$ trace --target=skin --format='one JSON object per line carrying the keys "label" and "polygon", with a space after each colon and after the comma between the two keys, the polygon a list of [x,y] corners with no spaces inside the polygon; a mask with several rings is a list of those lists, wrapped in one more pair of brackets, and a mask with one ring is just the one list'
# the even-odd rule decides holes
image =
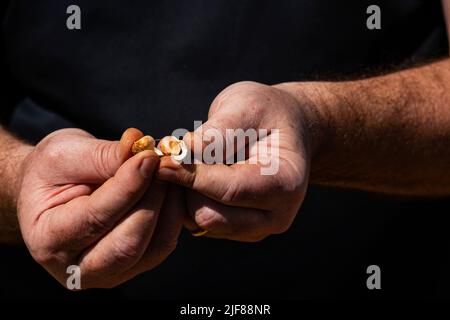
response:
{"label": "skin", "polygon": [[[446,107],[450,102],[450,90],[432,80],[438,77],[442,83],[450,83],[450,61],[445,61],[383,77],[353,82],[331,83],[291,83],[269,86],[252,82],[237,83],[224,90],[212,104],[208,120],[201,128],[185,137],[186,143],[195,150],[195,139],[203,139],[198,132],[212,128],[224,131],[229,128],[254,129],[278,128],[280,133],[280,168],[277,174],[270,176],[260,175],[260,165],[241,163],[230,166],[218,164],[182,165],[167,158],[163,159],[157,176],[161,179],[187,187],[187,204],[191,219],[187,226],[192,230],[200,228],[210,231],[205,236],[251,242],[258,241],[270,235],[285,232],[290,226],[300,208],[309,183],[408,196],[442,197],[450,195],[450,174],[448,169],[450,133],[450,109]],[[405,104],[405,94],[409,99],[414,96],[413,103]],[[427,106],[418,107],[418,101],[427,101]],[[386,91],[387,85],[398,90]],[[439,117],[434,111],[439,108]],[[351,103],[346,97],[352,97]]]}
{"label": "skin", "polygon": [[[270,86],[252,82],[241,82],[226,88],[212,103],[207,122],[195,132],[188,134],[184,140],[194,151],[197,144],[206,147],[205,143],[195,143],[196,139],[204,141],[200,133],[212,128],[222,131],[229,128],[280,129],[280,169],[275,176],[261,176],[258,165],[245,163],[240,163],[230,166],[218,164],[182,165],[164,158],[157,176],[161,179],[178,184],[191,189],[187,194],[187,204],[191,219],[187,225],[190,230],[205,229],[208,237],[254,242],[273,234],[285,232],[290,226],[301,206],[308,183],[337,187],[361,189],[375,192],[407,196],[442,197],[450,195],[450,150],[448,146],[450,142],[450,58],[435,63],[384,76],[356,81],[340,82],[315,82],[287,83]],[[446,15],[450,19],[450,1],[445,1]]]}
{"label": "skin", "polygon": [[[272,87],[252,82],[243,82],[232,85],[219,94],[212,104],[209,115],[209,120],[200,128],[206,131],[210,128],[224,130],[228,128],[255,129],[277,128],[280,132],[280,165],[277,175],[265,176],[260,174],[260,164],[237,164],[230,166],[223,164],[205,165],[182,165],[167,158],[162,158],[161,167],[157,174],[160,179],[182,185],[189,188],[186,199],[189,212],[194,219],[187,226],[192,230],[200,228],[210,231],[206,236],[244,241],[258,241],[270,234],[282,233],[289,228],[302,202],[307,189],[310,158],[309,146],[303,142],[309,141],[303,126],[303,113],[292,96]],[[201,139],[198,133],[190,133],[184,139],[188,146],[195,151],[195,139]]]}
{"label": "skin", "polygon": [[[224,90],[213,102],[205,128],[249,128],[280,129],[280,169],[275,176],[260,176],[258,165],[177,165],[167,157],[160,161],[151,151],[144,152],[132,157],[129,153],[131,143],[143,135],[136,129],[127,130],[120,142],[100,140],[81,130],[69,129],[54,132],[34,147],[22,142],[3,129],[0,133],[0,183],[0,240],[5,243],[25,242],[35,260],[64,285],[68,275],[64,272],[69,264],[79,264],[82,269],[82,288],[115,286],[157,265],[166,258],[175,247],[182,223],[192,230],[200,227],[208,230],[207,236],[242,241],[258,241],[270,235],[287,231],[300,207],[309,183],[354,188],[393,194],[434,197],[450,195],[450,152],[447,147],[450,139],[450,59],[384,76],[349,82],[288,83],[271,86],[250,82],[237,83]],[[193,140],[200,138],[195,132],[185,136],[185,142],[194,149]],[[450,18],[450,1],[445,0],[446,15]],[[180,189],[173,184],[187,188],[185,201]],[[168,186],[154,178],[155,173],[160,180],[174,183]],[[187,221],[181,216],[185,211],[189,212]]]}
{"label": "skin", "polygon": [[70,265],[78,265],[81,269],[81,285],[83,289],[94,287],[110,288],[117,285],[144,271],[152,269],[164,260],[175,248],[181,228],[181,216],[179,208],[172,205],[180,196],[180,189],[152,179],[159,164],[159,158],[153,151],[146,151],[132,157],[130,153],[131,144],[142,136],[141,132],[135,129],[126,130],[120,142],[98,140],[83,130],[65,129],[50,134],[28,153],[22,164],[23,176],[17,201],[18,218],[24,241],[34,259],[39,263],[65,287],[68,275],[65,269]]}

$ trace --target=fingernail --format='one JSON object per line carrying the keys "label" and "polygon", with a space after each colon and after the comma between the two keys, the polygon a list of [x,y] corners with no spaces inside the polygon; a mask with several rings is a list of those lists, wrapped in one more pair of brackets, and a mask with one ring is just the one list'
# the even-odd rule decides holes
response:
{"label": "fingernail", "polygon": [[151,177],[154,171],[155,166],[155,162],[154,160],[153,162],[151,158],[146,158],[142,160],[140,167],[140,171],[141,175],[145,178],[147,178]]}
{"label": "fingernail", "polygon": [[176,171],[168,168],[160,168],[157,173],[157,177],[163,180],[174,180],[175,176],[176,178],[177,173]]}

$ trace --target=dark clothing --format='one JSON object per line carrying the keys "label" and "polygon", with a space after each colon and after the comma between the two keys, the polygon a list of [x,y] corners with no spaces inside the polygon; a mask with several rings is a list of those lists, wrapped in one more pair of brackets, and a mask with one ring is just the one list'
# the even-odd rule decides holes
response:
{"label": "dark clothing", "polygon": [[[228,85],[243,80],[251,80],[269,84],[291,81],[357,77],[400,68],[446,55],[448,50],[440,0],[376,0],[382,11],[382,30],[368,30],[366,9],[374,1],[297,0],[287,1],[219,0],[166,1],[18,0],[5,5],[3,31],[3,77],[7,77],[9,87],[3,87],[2,120],[23,137],[35,142],[56,128],[72,126],[82,128],[101,138],[117,139],[123,130],[132,125],[157,138],[169,134],[177,127],[193,130],[193,120],[206,120],[208,108],[213,98]],[[112,291],[80,294],[65,293],[41,268],[31,262],[24,250],[2,248],[2,275],[9,274],[0,287],[11,296],[100,296],[117,294],[143,298],[220,298],[224,297],[281,298],[368,296],[433,296],[445,294],[444,276],[448,268],[449,238],[444,229],[449,222],[447,201],[423,201],[387,198],[366,193],[312,187],[301,211],[290,231],[257,244],[241,244],[235,242],[193,238],[184,234],[175,253],[159,267]],[[372,264],[381,265],[383,290],[370,293],[366,287],[366,267]],[[66,8],[73,3],[82,9],[82,30],[72,31],[66,28]],[[26,97],[20,104],[12,103]]]}

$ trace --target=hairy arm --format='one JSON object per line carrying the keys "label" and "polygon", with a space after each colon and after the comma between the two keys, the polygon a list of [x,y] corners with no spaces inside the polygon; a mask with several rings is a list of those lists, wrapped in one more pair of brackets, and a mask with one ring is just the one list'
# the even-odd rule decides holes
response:
{"label": "hairy arm", "polygon": [[[393,194],[429,196],[449,196],[450,190],[450,60],[443,60],[432,64],[374,78],[343,82],[305,82],[287,83],[270,86],[250,81],[238,82],[224,89],[212,102],[207,121],[194,131],[185,135],[184,140],[197,154],[198,150],[210,155],[211,136],[220,137],[213,150],[235,150],[236,139],[227,139],[227,129],[249,130],[278,129],[270,133],[270,143],[265,136],[254,144],[248,144],[248,159],[231,165],[199,163],[191,165],[177,163],[163,157],[158,175],[160,179],[187,187],[186,198],[189,217],[185,227],[196,232],[204,230],[207,237],[253,242],[271,235],[285,232],[292,224],[304,199],[309,182],[332,186],[355,188]],[[267,160],[277,168],[268,175],[262,174],[261,168],[267,164]],[[448,10],[450,0],[445,1]]]}
{"label": "hairy arm", "polygon": [[21,241],[21,236],[16,211],[16,204],[19,191],[22,173],[21,167],[25,158],[31,151],[33,147],[26,144],[10,134],[4,129],[0,127],[0,186],[0,243],[17,243]]}
{"label": "hairy arm", "polygon": [[[310,83],[288,83],[277,86],[297,97],[297,101],[305,102],[305,96],[312,102],[314,114],[310,123],[313,149],[311,174],[310,178],[312,183],[333,186],[356,188],[378,192],[408,195],[431,196],[450,196],[450,58],[431,64],[383,76],[358,81]],[[445,0],[444,5],[448,23],[450,19],[450,1]]]}
{"label": "hairy arm", "polygon": [[279,86],[299,98],[306,94],[313,101],[315,116],[311,122],[313,153],[310,182],[325,185],[356,188],[379,192],[410,195],[450,195],[450,59],[438,63],[386,76],[359,81],[331,83],[286,84]]}

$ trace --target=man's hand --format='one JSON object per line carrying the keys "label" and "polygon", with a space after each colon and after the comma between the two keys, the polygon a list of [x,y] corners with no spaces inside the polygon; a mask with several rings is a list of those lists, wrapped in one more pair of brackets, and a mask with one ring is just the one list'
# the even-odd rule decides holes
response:
{"label": "man's hand", "polygon": [[[196,142],[196,138],[205,142],[200,132],[206,133],[211,129],[218,130],[223,136],[225,142],[226,129],[254,129],[279,130],[279,160],[279,170],[272,175],[261,175],[261,164],[257,158],[262,155],[256,151],[262,140],[247,148],[249,155],[245,162],[237,163],[230,166],[223,164],[204,164],[180,165],[164,157],[157,175],[161,179],[180,184],[191,189],[187,194],[187,205],[193,219],[188,225],[189,229],[193,230],[199,227],[208,231],[207,236],[250,242],[260,240],[272,234],[282,233],[290,227],[304,198],[308,181],[310,157],[311,152],[306,127],[313,117],[312,113],[307,113],[292,96],[277,88],[251,82],[240,82],[229,87],[219,94],[212,104],[207,122],[193,133],[186,135],[184,140],[194,150],[196,145],[207,145]],[[269,132],[265,142],[271,138]]]}
{"label": "man's hand", "polygon": [[[328,186],[360,189],[374,192],[417,197],[448,197],[450,193],[450,151],[449,147],[450,135],[450,58],[435,63],[390,74],[356,81],[336,82],[297,82],[281,84],[271,87],[253,83],[238,83],[228,88],[217,97],[212,106],[208,121],[201,128],[204,133],[209,128],[216,128],[223,132],[227,129],[279,129],[279,152],[280,164],[279,171],[273,176],[261,176],[258,165],[239,163],[229,166],[221,164],[180,165],[163,158],[159,178],[186,186],[200,193],[188,192],[187,203],[197,225],[209,231],[208,236],[246,241],[258,240],[267,235],[284,231],[289,227],[303,199],[308,182]],[[196,143],[191,143],[200,135],[195,132],[184,137],[194,151]],[[192,224],[188,227],[195,230],[196,225]]]}
{"label": "man's hand", "polygon": [[[166,196],[167,184],[152,179],[153,174],[159,163],[159,159],[152,151],[147,151],[130,158],[130,148],[132,143],[143,135],[137,130],[127,130],[120,143],[100,140],[81,130],[75,129],[65,129],[53,133],[40,142],[26,159],[23,178],[18,203],[18,216],[23,238],[33,257],[65,287],[68,275],[65,271],[69,265],[79,265],[81,269],[81,289],[96,287],[112,287],[156,266],[166,258],[175,247],[181,226],[179,212],[174,206],[175,199],[179,199],[179,191],[175,190]],[[166,205],[162,205],[166,197]]]}

